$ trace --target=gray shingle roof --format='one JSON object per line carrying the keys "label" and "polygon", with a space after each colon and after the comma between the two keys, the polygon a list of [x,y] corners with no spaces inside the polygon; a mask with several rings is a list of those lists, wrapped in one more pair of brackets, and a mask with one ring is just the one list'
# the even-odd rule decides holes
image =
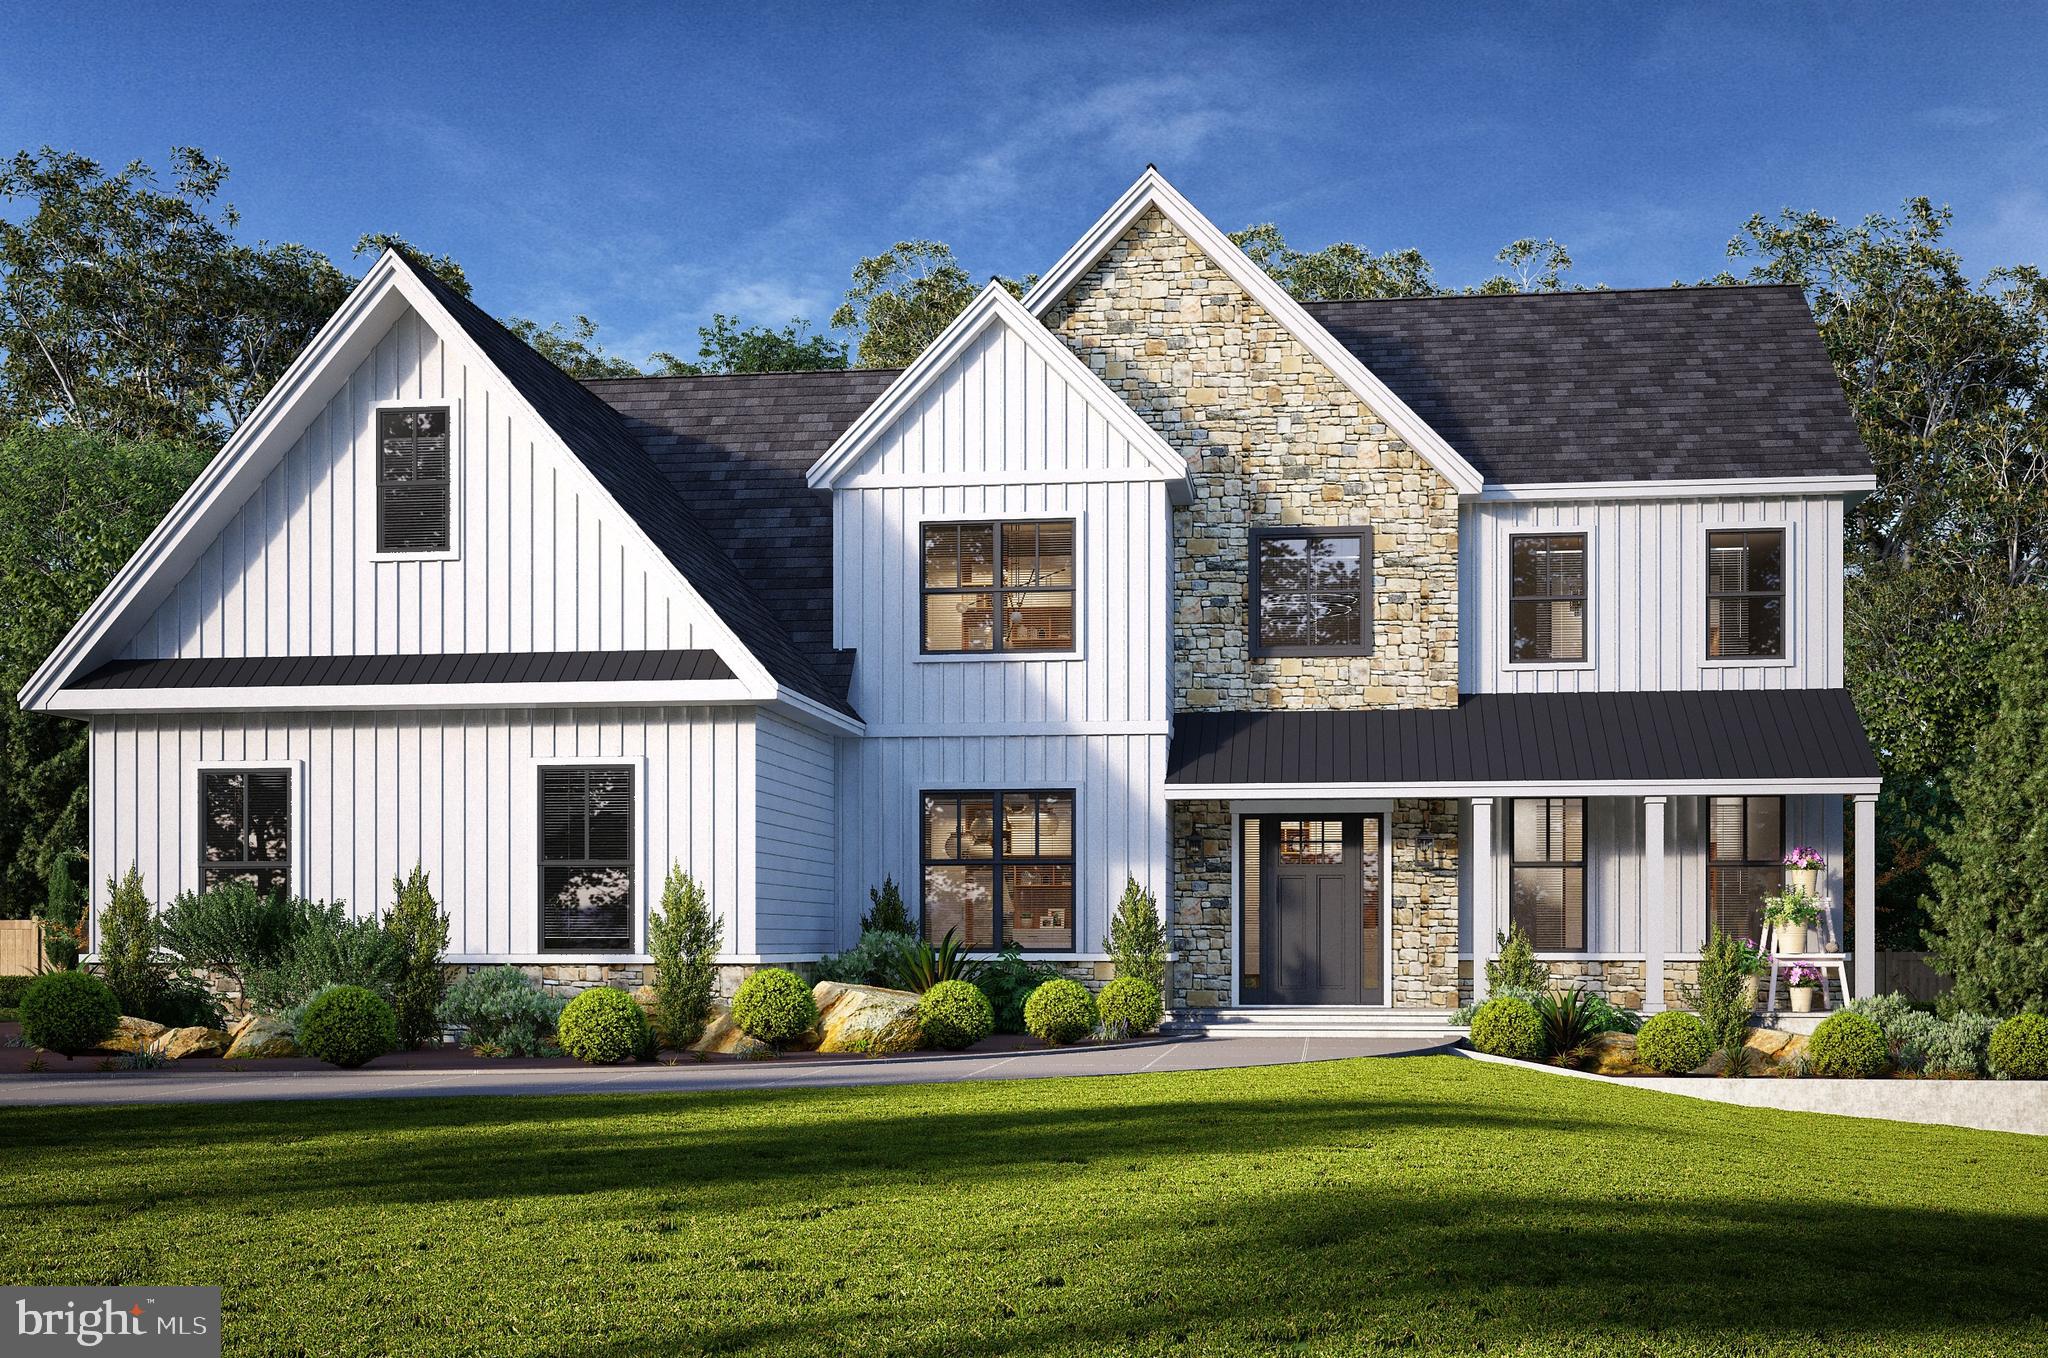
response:
{"label": "gray shingle roof", "polygon": [[1313,303],[1306,309],[1492,483],[1868,475],[1872,464],[1800,290],[1787,286],[1718,287]]}

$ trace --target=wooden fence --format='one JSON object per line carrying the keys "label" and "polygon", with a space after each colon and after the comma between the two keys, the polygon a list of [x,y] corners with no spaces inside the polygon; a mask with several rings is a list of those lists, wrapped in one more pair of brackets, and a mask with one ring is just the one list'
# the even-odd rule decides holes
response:
{"label": "wooden fence", "polygon": [[1934,971],[1928,963],[1927,954],[1918,952],[1880,951],[1878,955],[1877,978],[1877,994],[1900,992],[1919,1002],[1932,1002],[1950,987],[1951,979]]}
{"label": "wooden fence", "polygon": [[0,920],[0,975],[35,975],[46,968],[38,920]]}

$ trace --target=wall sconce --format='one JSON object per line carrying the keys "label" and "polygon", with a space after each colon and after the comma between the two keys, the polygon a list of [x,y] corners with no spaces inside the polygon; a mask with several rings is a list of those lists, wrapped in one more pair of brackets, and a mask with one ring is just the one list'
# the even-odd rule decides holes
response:
{"label": "wall sconce", "polygon": [[1426,829],[1416,839],[1417,859],[1420,866],[1431,868],[1439,866],[1437,850],[1437,837],[1433,832]]}

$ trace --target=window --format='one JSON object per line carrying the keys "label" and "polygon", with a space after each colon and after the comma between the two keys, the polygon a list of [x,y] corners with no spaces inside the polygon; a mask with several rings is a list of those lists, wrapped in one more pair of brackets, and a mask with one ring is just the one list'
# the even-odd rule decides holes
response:
{"label": "window", "polygon": [[925,653],[1066,652],[1074,650],[1074,521],[926,524],[923,533],[923,649]]}
{"label": "window", "polygon": [[1784,534],[1782,530],[1745,530],[1709,532],[1708,536],[1707,607],[1708,656],[1712,658],[1778,658],[1784,656]]}
{"label": "window", "polygon": [[931,792],[923,795],[923,931],[934,943],[956,929],[966,947],[990,951],[1012,942],[1024,950],[1071,950],[1074,946],[1074,794],[1070,792]]}
{"label": "window", "polygon": [[1255,997],[1263,994],[1262,971],[1264,939],[1262,909],[1262,821],[1257,818],[1244,818],[1240,823],[1241,864],[1239,882],[1242,916],[1242,926],[1240,946],[1241,990]]}
{"label": "window", "polygon": [[246,769],[242,770],[206,770],[201,773],[200,889],[207,890],[236,881],[248,883],[264,894],[290,890],[291,837],[291,779],[288,770]]}
{"label": "window", "polygon": [[634,769],[622,766],[550,767],[540,769],[540,852],[541,946],[544,951],[623,952],[633,949],[636,817],[634,807]]}
{"label": "window", "polygon": [[445,553],[452,549],[450,412],[446,407],[380,409],[377,413],[378,458],[377,551],[389,554]]}
{"label": "window", "polygon": [[1572,535],[1511,537],[1510,551],[1510,663],[1582,662],[1585,658],[1586,570],[1586,536]]}
{"label": "window", "polygon": [[1585,898],[1584,799],[1577,798],[1515,799],[1512,803],[1510,862],[1510,919],[1527,933],[1536,949],[1547,951],[1573,951],[1585,949]]}
{"label": "window", "polygon": [[1253,530],[1251,589],[1254,655],[1368,655],[1371,650],[1370,561],[1369,528],[1322,530]]}
{"label": "window", "polygon": [[1762,939],[1762,898],[1783,890],[1783,797],[1710,797],[1708,808],[1708,917],[1721,932],[1750,940]]}

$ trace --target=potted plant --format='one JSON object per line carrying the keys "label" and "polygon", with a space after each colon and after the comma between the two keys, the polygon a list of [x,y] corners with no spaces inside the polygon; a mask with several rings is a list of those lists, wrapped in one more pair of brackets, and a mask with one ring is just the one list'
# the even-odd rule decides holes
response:
{"label": "potted plant", "polygon": [[1801,890],[1788,886],[1783,892],[1765,898],[1763,916],[1765,923],[1773,928],[1774,953],[1778,955],[1797,955],[1814,951],[1809,936],[1819,921],[1819,908],[1814,898]]}
{"label": "potted plant", "polygon": [[1813,1012],[1822,986],[1822,976],[1818,967],[1806,964],[1796,964],[1788,969],[1787,978],[1792,1012],[1803,1014]]}
{"label": "potted plant", "polygon": [[1801,845],[1793,848],[1782,857],[1786,891],[1797,890],[1810,898],[1818,899],[1822,888],[1821,879],[1826,860],[1816,849]]}
{"label": "potted plant", "polygon": [[1736,965],[1744,979],[1744,990],[1749,1008],[1753,1011],[1758,1007],[1761,979],[1768,970],[1767,959],[1753,940],[1746,938],[1736,939]]}

